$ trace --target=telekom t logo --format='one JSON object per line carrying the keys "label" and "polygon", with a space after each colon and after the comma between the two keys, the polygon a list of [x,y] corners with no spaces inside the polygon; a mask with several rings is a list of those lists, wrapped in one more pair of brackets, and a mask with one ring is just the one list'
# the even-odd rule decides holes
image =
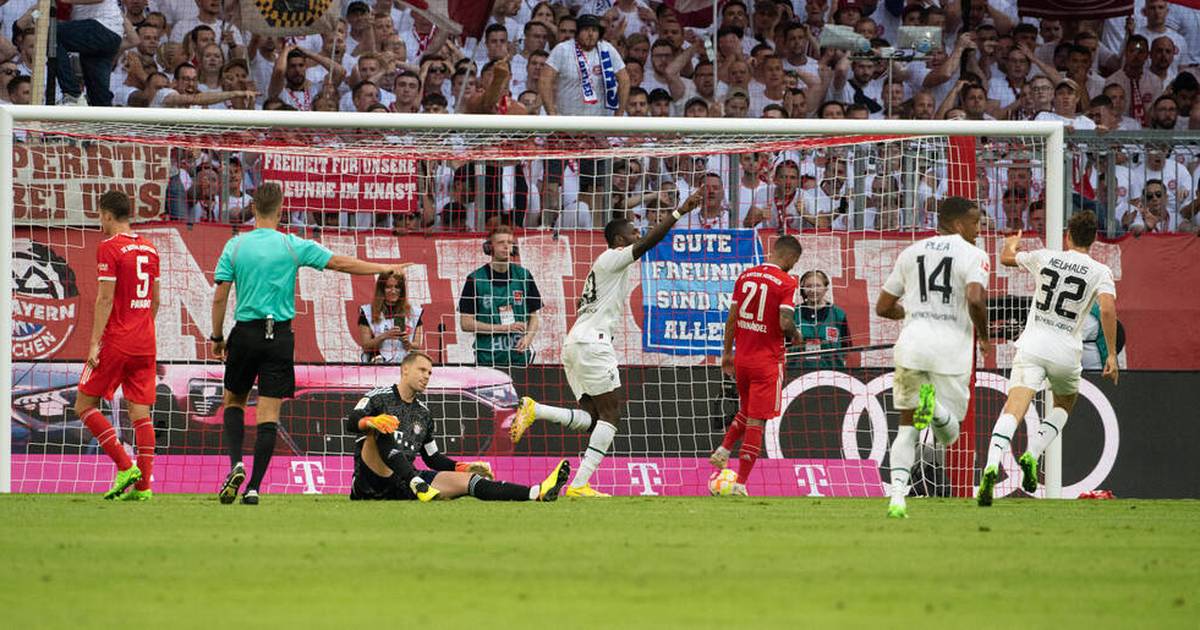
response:
{"label": "telekom t logo", "polygon": [[645,462],[627,463],[628,469],[631,475],[631,484],[635,486],[639,485],[642,487],[641,496],[658,496],[658,494],[654,489],[655,484],[662,484],[662,480],[659,474],[659,470],[656,463]]}
{"label": "telekom t logo", "polygon": [[829,488],[830,484],[823,464],[798,464],[794,466],[794,472],[797,477],[797,484],[802,489],[806,487],[809,489],[807,496],[814,497],[821,497],[826,496],[821,493],[821,487]]}
{"label": "telekom t logo", "polygon": [[318,461],[304,460],[295,460],[289,463],[294,483],[305,485],[302,494],[322,494],[316,484],[325,484],[325,479],[322,462]]}

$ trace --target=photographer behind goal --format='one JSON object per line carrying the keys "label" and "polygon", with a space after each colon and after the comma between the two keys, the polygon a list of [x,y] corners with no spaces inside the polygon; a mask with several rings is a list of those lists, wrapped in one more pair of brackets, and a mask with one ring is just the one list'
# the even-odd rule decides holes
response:
{"label": "photographer behind goal", "polygon": [[[347,416],[346,431],[356,435],[354,476],[350,496],[352,500],[417,500],[449,499],[470,495],[482,500],[554,501],[569,478],[570,468],[567,460],[561,460],[544,481],[533,487],[494,480],[490,466],[484,462],[456,462],[440,452],[435,438],[432,413],[417,396],[425,391],[432,373],[433,361],[426,353],[412,350],[401,363],[401,377],[398,384],[374,389],[361,399]],[[429,470],[416,470],[413,465],[418,452]]]}

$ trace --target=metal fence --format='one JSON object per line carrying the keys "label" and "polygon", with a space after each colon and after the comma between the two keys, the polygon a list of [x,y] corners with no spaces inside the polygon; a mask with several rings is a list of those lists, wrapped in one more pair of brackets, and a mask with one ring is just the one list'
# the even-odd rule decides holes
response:
{"label": "metal fence", "polygon": [[1067,133],[1064,173],[1070,173],[1065,209],[1069,213],[1082,209],[1093,209],[1099,216],[1108,236],[1115,237],[1129,233],[1156,232],[1196,232],[1194,213],[1196,207],[1197,177],[1200,173],[1200,131],[1141,130],[1143,131],[1099,133],[1093,131]]}

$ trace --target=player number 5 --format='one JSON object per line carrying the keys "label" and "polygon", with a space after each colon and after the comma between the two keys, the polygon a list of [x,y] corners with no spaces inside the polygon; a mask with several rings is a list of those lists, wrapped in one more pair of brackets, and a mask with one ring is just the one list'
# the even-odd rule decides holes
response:
{"label": "player number 5", "polygon": [[150,283],[150,274],[144,270],[143,266],[149,263],[149,256],[137,256],[136,261],[136,272],[138,280],[138,284],[136,290],[136,294],[138,298],[145,298],[149,295]]}

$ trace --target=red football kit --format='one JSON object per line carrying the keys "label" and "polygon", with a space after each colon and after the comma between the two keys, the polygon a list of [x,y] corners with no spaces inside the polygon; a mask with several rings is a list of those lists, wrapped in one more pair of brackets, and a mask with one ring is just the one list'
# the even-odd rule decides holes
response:
{"label": "red football kit", "polygon": [[102,336],[99,363],[94,369],[85,364],[79,386],[80,392],[109,400],[117,387],[121,386],[125,398],[134,403],[154,405],[156,385],[156,345],[155,324],[151,307],[154,285],[159,279],[159,257],[156,248],[146,239],[133,233],[120,233],[101,242],[97,250],[97,274],[99,282],[115,282],[112,309]]}
{"label": "red football kit", "polygon": [[781,392],[783,382],[785,354],[784,347],[785,341],[779,318],[781,310],[794,311],[794,298],[798,284],[797,279],[773,264],[765,263],[743,272],[736,281],[733,296],[735,313],[734,362],[739,399],[739,410],[744,417],[764,420],[780,416]]}

